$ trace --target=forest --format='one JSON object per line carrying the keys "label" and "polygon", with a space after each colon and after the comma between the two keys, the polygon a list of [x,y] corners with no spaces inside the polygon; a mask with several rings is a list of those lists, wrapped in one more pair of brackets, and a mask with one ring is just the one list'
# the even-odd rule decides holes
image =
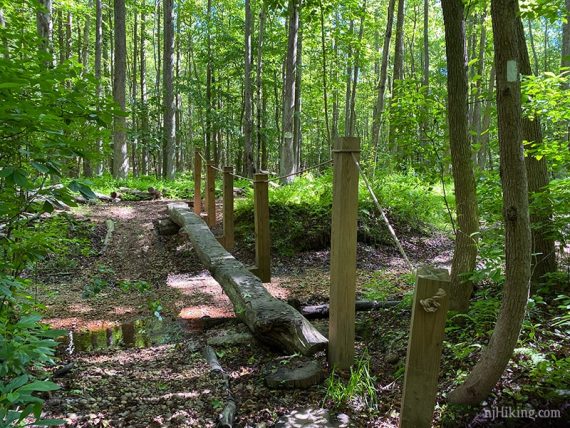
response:
{"label": "forest", "polygon": [[558,427],[570,418],[570,0],[0,0],[0,426],[201,427],[489,427]]}

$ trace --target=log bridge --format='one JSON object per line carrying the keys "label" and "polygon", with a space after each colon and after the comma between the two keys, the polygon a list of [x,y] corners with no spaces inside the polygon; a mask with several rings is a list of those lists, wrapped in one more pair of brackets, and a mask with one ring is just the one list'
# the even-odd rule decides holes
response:
{"label": "log bridge", "polygon": [[328,340],[304,317],[295,309],[286,303],[273,297],[265,288],[259,278],[255,276],[240,262],[231,255],[218,241],[204,221],[184,203],[170,203],[168,207],[168,213],[171,220],[181,227],[181,231],[187,235],[201,261],[211,273],[214,278],[221,286],[233,304],[236,316],[246,324],[256,338],[269,345],[289,353],[300,353],[304,355],[311,355],[327,348]]}

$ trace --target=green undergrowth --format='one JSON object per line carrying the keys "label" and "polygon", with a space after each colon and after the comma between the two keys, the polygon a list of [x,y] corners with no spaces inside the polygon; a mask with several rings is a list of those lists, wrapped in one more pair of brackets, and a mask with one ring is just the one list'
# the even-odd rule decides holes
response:
{"label": "green undergrowth", "polygon": [[[95,177],[85,181],[86,184],[90,185],[91,189],[102,194],[109,195],[114,191],[121,193],[119,190],[121,187],[143,191],[147,191],[150,186],[161,192],[165,198],[176,199],[187,199],[192,197],[194,186],[192,173],[178,175],[175,180],[166,180],[152,176],[142,176],[136,177],[130,176],[124,179],[113,179],[110,175],[105,175],[101,177]],[[128,199],[129,195],[123,194],[124,199]]]}
{"label": "green undergrowth", "polygon": [[[330,245],[332,198],[332,175],[330,171],[318,177],[308,174],[295,180],[292,184],[276,187],[270,186],[269,196],[270,210],[270,225],[272,241],[272,250],[279,254],[288,255],[303,251],[324,249]],[[398,234],[427,234],[435,228],[439,229],[446,228],[447,216],[443,197],[438,190],[422,183],[420,178],[412,174],[396,174],[378,177],[373,184],[373,188],[392,225]],[[358,240],[373,245],[391,245],[392,241],[387,228],[364,183],[361,181],[359,191]],[[236,201],[235,216],[237,239],[250,247],[254,246],[253,193],[249,187],[244,198]]]}

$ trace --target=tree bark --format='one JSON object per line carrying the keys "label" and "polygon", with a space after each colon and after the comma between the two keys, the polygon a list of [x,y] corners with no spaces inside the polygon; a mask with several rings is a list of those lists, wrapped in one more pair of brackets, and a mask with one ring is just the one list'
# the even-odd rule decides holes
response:
{"label": "tree bark", "polygon": [[468,133],[468,120],[467,103],[468,97],[467,56],[465,38],[465,30],[464,7],[461,0],[442,0],[442,6],[444,18],[448,77],[447,81],[448,103],[448,115],[450,146],[456,200],[457,224],[455,248],[451,268],[451,287],[450,310],[466,311],[469,305],[469,301],[473,288],[473,283],[463,277],[474,269],[477,255],[477,234],[479,230],[475,182]]}
{"label": "tree bark", "polygon": [[[125,111],[126,103],[126,58],[127,54],[126,47],[126,15],[125,0],[114,0],[114,64],[113,95],[114,101],[117,103],[121,110]],[[126,118],[121,115],[115,115],[113,129],[113,178],[126,178],[129,170],[129,160],[127,154],[126,129]]]}
{"label": "tree bark", "polygon": [[140,31],[140,99],[140,127],[141,133],[140,137],[141,151],[141,159],[140,170],[143,176],[148,174],[149,153],[148,142],[149,125],[147,99],[146,61],[146,19],[145,0],[141,0]]}
{"label": "tree bark", "polygon": [[379,146],[382,123],[382,117],[384,109],[384,104],[386,88],[388,63],[390,52],[390,41],[392,32],[395,4],[396,0],[389,0],[387,16],[387,23],[383,46],[380,74],[377,99],[374,107],[372,131],[372,142],[374,149],[374,165],[378,164],[377,163]]}
{"label": "tree bark", "polygon": [[[102,0],[95,0],[96,14],[95,39],[95,61],[94,70],[96,82],[97,111],[100,112],[100,105],[103,89],[101,81],[102,79],[102,52],[103,44],[102,21]],[[103,174],[103,164],[100,157],[102,156],[103,141],[99,138],[96,142],[96,149],[98,157],[95,164],[94,173],[97,177]]]}
{"label": "tree bark", "polygon": [[398,0],[398,4],[396,26],[395,46],[394,63],[394,75],[393,77],[394,81],[403,79],[404,51],[404,16],[405,0]]}
{"label": "tree bark", "polygon": [[252,24],[252,15],[251,11],[250,0],[245,0],[245,22],[244,41],[245,45],[244,56],[244,68],[245,72],[244,81],[244,120],[243,124],[244,136],[244,172],[247,177],[253,177],[254,169],[252,132],[253,128],[252,107],[251,65],[252,63],[252,46],[251,42]]}
{"label": "tree bark", "polygon": [[505,230],[506,276],[498,319],[488,345],[464,383],[448,396],[452,402],[471,404],[479,403],[489,394],[503,373],[512,355],[517,342],[525,312],[529,293],[531,253],[531,241],[528,205],[527,179],[523,153],[519,72],[519,59],[517,31],[518,2],[514,0],[493,0],[491,4],[497,84],[497,102],[502,185],[503,189],[503,211]]}
{"label": "tree bark", "polygon": [[257,126],[256,134],[257,138],[258,154],[260,158],[258,165],[259,169],[265,171],[267,168],[267,147],[264,128],[265,118],[265,93],[263,90],[263,82],[262,78],[263,74],[263,47],[266,16],[266,6],[263,5],[259,14],[259,25],[258,32],[257,55],[256,84],[256,98]]}
{"label": "tree bark", "polygon": [[323,5],[321,0],[319,4],[320,16],[321,43],[322,61],[322,73],[323,95],[324,119],[325,121],[327,146],[330,150],[331,146],[331,131],[329,121],[328,95],[327,78],[327,66],[326,43],[325,27],[324,18],[324,10]]}
{"label": "tree bark", "polygon": [[[283,101],[283,123],[282,127],[283,141],[281,149],[280,164],[280,173],[282,176],[292,174],[298,171],[298,166],[295,161],[297,148],[295,147],[294,130],[295,98],[297,71],[297,57],[298,41],[299,19],[299,0],[289,0],[288,21],[288,40],[287,55],[285,71],[285,83]],[[283,183],[290,183],[295,178],[291,176],[283,179]]]}
{"label": "tree bark", "polygon": [[41,41],[40,49],[45,56],[44,62],[47,67],[53,66],[53,45],[52,41],[53,31],[52,13],[53,9],[52,0],[38,0],[39,6],[37,10],[36,16],[37,32]]}
{"label": "tree bark", "polygon": [[176,166],[175,157],[176,153],[175,140],[175,103],[173,83],[174,63],[174,21],[173,0],[164,0],[163,6],[164,16],[163,81],[164,124],[163,157],[164,155],[163,174],[164,178],[171,180],[175,178]]}
{"label": "tree bark", "polygon": [[237,260],[223,248],[203,221],[190,210],[186,204],[173,203],[168,205],[168,210],[170,218],[181,227],[188,236],[199,258],[213,276],[220,284],[232,302],[237,317],[245,323],[256,337],[261,341],[288,352],[299,352],[305,355],[311,355],[326,348],[328,340],[320,333],[297,311],[286,303],[272,297],[264,287],[260,280],[247,270],[243,264]]}

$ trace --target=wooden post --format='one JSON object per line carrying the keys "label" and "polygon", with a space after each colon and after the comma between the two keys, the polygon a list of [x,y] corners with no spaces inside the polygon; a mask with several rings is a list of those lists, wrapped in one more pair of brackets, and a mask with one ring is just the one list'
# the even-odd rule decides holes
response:
{"label": "wooden post", "polygon": [[444,331],[447,315],[449,299],[450,283],[448,270],[426,266],[418,269],[414,298],[410,333],[407,354],[404,385],[399,427],[404,428],[428,428],[432,426],[433,414],[436,398]]}
{"label": "wooden post", "polygon": [[254,214],[256,249],[256,267],[250,270],[263,282],[271,282],[271,277],[270,233],[269,216],[268,187],[268,173],[259,173],[254,175]]}
{"label": "wooden post", "polygon": [[200,153],[200,149],[195,149],[194,154],[194,205],[193,210],[196,215],[200,215],[202,209],[201,198],[201,173],[202,165]]}
{"label": "wooden post", "polygon": [[233,173],[233,166],[224,166],[223,189],[223,226],[224,246],[226,250],[231,250],[234,246],[234,210]]}
{"label": "wooden post", "polygon": [[216,172],[214,166],[212,162],[208,162],[207,167],[206,182],[206,193],[207,215],[207,223],[209,227],[213,227],[216,225],[215,184]]}
{"label": "wooden post", "polygon": [[358,170],[353,158],[353,152],[358,158],[360,150],[360,139],[355,137],[341,137],[336,140],[333,151],[334,170],[333,175],[333,197],[331,239],[330,273],[331,279],[330,302],[329,336],[328,359],[331,366],[341,370],[347,369],[353,364],[354,356],[355,322],[356,257],[358,197]]}

